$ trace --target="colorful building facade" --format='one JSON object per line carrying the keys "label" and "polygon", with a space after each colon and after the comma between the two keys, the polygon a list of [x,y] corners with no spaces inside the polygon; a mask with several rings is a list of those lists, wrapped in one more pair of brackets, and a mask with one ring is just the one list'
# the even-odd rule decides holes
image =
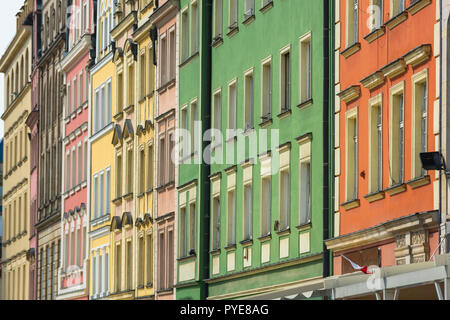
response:
{"label": "colorful building facade", "polygon": [[64,83],[62,74],[57,70],[57,66],[65,54],[66,20],[66,1],[46,0],[37,2],[37,10],[41,11],[42,23],[38,25],[32,30],[40,34],[40,42],[38,42],[38,59],[34,67],[40,70],[38,83],[39,97],[39,178],[38,216],[35,224],[38,235],[38,254],[37,299],[42,300],[54,300],[57,294],[58,282],[58,270],[60,266],[61,241],[60,237],[61,233],[60,226],[62,211],[61,189],[62,185],[62,168],[63,98],[61,90]]}
{"label": "colorful building facade", "polygon": [[[324,3],[316,1],[303,5],[290,1],[213,1],[212,62],[211,128],[215,129],[213,135],[210,183],[210,239],[208,299],[242,299],[254,296],[264,298],[264,294],[279,292],[280,297],[287,286],[298,285],[313,285],[321,280],[324,274],[323,259],[324,218],[328,215],[326,208],[328,194],[324,191],[328,173],[324,129],[328,104],[323,93],[328,91],[328,83],[324,81],[327,61],[325,24],[328,7],[324,8]],[[270,40],[261,42],[261,35]],[[247,50],[245,55],[241,54],[243,47]]]}
{"label": "colorful building facade", "polygon": [[113,1],[97,1],[95,63],[90,69],[90,85],[89,92],[90,96],[89,111],[89,145],[88,192],[89,196],[88,205],[90,215],[89,250],[90,262],[89,283],[90,287],[89,296],[91,300],[102,299],[107,299],[112,291],[113,274],[111,266],[113,261],[110,243],[110,226],[111,218],[114,214],[114,206],[111,200],[113,196],[114,177],[112,173],[115,168],[114,155],[114,150],[111,143],[113,139],[114,125],[112,117],[116,103],[116,88],[114,64],[112,60],[114,52],[112,39],[109,33],[115,26],[114,14],[116,9]]}
{"label": "colorful building facade", "polygon": [[60,268],[58,272],[58,299],[88,299],[88,256],[87,235],[89,223],[89,217],[87,207],[88,129],[89,69],[91,62],[91,49],[95,47],[94,26],[94,1],[72,1],[69,10],[70,14],[67,18],[67,28],[66,49],[65,55],[58,66],[60,72],[63,76],[65,83],[64,98],[63,157],[62,161],[63,175],[62,203],[61,234],[62,243]]}
{"label": "colorful building facade", "polygon": [[27,256],[29,247],[30,219],[29,213],[30,175],[30,156],[28,136],[28,128],[26,124],[26,120],[31,110],[31,85],[30,81],[32,44],[32,21],[33,1],[27,1],[17,16],[15,37],[0,60],[0,70],[5,76],[4,104],[5,108],[2,118],[4,122],[4,151],[5,157],[3,181],[3,204],[5,208],[3,224],[4,236],[3,242],[2,273],[4,273],[2,298],[8,300],[28,300],[29,285],[29,263]]}
{"label": "colorful building facade", "polygon": [[[353,266],[342,255],[360,265],[383,267],[428,262],[440,245],[439,171],[424,171],[419,157],[420,152],[439,151],[439,100],[441,95],[439,81],[440,60],[439,19],[439,1],[353,1],[336,1],[335,77],[334,82],[336,87],[334,153],[335,173],[334,237],[324,242],[334,255],[334,274],[339,275],[354,272]],[[414,290],[422,290],[422,295],[417,292],[417,298],[431,297],[428,290],[434,290],[434,286],[423,285],[418,283],[410,289],[399,289],[396,294],[399,299],[406,297]],[[374,296],[372,291],[356,293],[350,289],[342,298],[350,298],[354,296]]]}

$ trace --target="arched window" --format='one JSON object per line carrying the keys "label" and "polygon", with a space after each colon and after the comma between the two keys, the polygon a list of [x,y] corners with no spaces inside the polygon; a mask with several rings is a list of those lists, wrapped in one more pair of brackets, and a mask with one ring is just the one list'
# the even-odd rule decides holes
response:
{"label": "arched window", "polygon": [[25,72],[24,65],[24,58],[22,55],[21,59],[20,74],[21,78],[20,79],[20,89],[24,87]]}
{"label": "arched window", "polygon": [[7,94],[6,100],[8,105],[10,104],[11,100],[10,82],[10,76],[8,76],[7,81],[7,85],[6,96]]}
{"label": "arched window", "polygon": [[15,82],[15,91],[17,95],[19,91],[19,65],[17,61],[16,65],[16,69]]}
{"label": "arched window", "polygon": [[[11,95],[15,93],[14,82],[15,84],[14,79],[14,69],[12,69],[11,76]],[[11,98],[11,103],[13,98],[12,97],[12,96],[10,96]]]}
{"label": "arched window", "polygon": [[25,83],[28,83],[29,77],[29,56],[28,49],[26,49],[25,60],[25,73],[24,71],[25,77]]}

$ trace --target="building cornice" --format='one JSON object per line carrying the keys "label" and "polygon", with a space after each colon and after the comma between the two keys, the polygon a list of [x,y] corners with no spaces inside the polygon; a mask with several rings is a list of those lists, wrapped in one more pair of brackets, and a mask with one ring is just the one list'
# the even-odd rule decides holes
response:
{"label": "building cornice", "polygon": [[61,60],[57,65],[61,72],[66,72],[76,63],[80,60],[80,58],[89,53],[90,48],[91,49],[91,34],[85,34],[82,38]]}
{"label": "building cornice", "polygon": [[16,54],[23,46],[26,40],[31,37],[32,32],[31,34],[32,26],[23,26],[18,34],[15,35],[8,47],[3,55],[0,60],[0,72],[5,73],[13,60],[17,58]]}

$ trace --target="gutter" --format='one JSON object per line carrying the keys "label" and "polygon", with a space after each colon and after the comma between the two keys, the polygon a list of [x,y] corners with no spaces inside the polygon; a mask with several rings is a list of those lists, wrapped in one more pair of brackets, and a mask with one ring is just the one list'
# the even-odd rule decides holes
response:
{"label": "gutter", "polygon": [[330,55],[329,51],[330,45],[330,20],[329,22],[330,15],[329,0],[323,0],[324,13],[323,20],[324,25],[323,30],[323,88],[323,104],[324,108],[323,113],[323,182],[323,258],[323,278],[327,278],[330,274],[330,252],[326,246],[325,241],[329,238],[330,228],[329,224],[330,220],[329,196],[330,196],[329,190],[330,184],[329,185],[330,156],[329,148],[330,148],[329,116],[330,88],[330,79],[329,75],[331,67],[330,62]]}
{"label": "gutter", "polygon": [[[200,260],[201,269],[200,273],[201,291],[201,299],[206,300],[209,295],[208,284],[205,279],[209,278],[210,270],[209,259],[210,237],[210,182],[209,178],[211,170],[210,165],[210,159],[206,159],[207,163],[202,162],[202,166],[203,170],[202,175],[203,185],[204,191],[202,192],[204,201],[203,206],[204,217],[203,220],[203,246],[201,250]],[[203,1],[204,18],[205,24],[203,39],[204,54],[205,56],[203,61],[206,80],[203,96],[204,107],[203,112],[204,116],[202,120],[203,122],[203,132],[211,128],[211,119],[212,73],[212,48],[211,44],[212,34],[212,13],[213,9],[212,5],[212,1]],[[203,141],[203,151],[208,145],[208,141]]]}

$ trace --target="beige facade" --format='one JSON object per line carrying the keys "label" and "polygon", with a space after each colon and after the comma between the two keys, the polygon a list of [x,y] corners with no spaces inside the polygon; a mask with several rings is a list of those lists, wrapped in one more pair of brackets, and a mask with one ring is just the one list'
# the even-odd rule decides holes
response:
{"label": "beige facade", "polygon": [[29,263],[26,258],[29,247],[30,218],[29,211],[29,205],[30,153],[28,137],[28,128],[25,122],[31,109],[31,85],[30,78],[31,68],[32,32],[31,27],[23,24],[27,17],[27,6],[18,14],[16,35],[0,61],[0,72],[5,75],[4,97],[5,110],[2,116],[4,123],[4,176],[3,181],[4,233],[2,266],[3,280],[3,290],[0,294],[0,299],[11,300],[27,300],[29,287]]}

